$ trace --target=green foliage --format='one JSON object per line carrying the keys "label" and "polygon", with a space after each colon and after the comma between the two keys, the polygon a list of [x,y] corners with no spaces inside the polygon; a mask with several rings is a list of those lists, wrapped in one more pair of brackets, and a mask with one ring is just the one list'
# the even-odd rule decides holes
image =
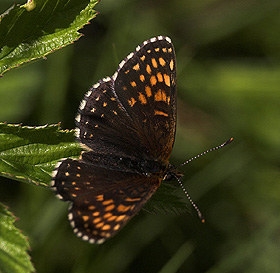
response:
{"label": "green foliage", "polygon": [[7,208],[0,203],[0,272],[7,273],[27,273],[35,271],[33,266],[30,260],[30,257],[27,252],[30,248],[28,240],[14,225],[16,219],[7,209]]}
{"label": "green foliage", "polygon": [[35,0],[24,5],[15,5],[5,13],[1,15],[0,26],[0,75],[12,68],[20,65],[24,63],[35,59],[44,57],[55,50],[66,46],[80,38],[81,34],[77,31],[97,15],[93,8],[98,0],[84,0],[80,1],[72,0],[57,0],[53,1]]}
{"label": "green foliage", "polygon": [[[178,183],[176,188],[175,186],[174,186],[168,182],[163,181],[161,185],[154,195],[153,195],[151,199],[144,207],[145,210],[149,212],[157,213],[161,212],[166,213],[172,213],[179,214],[188,211],[188,207],[189,203],[187,199],[183,194],[181,188],[178,189]],[[181,192],[181,196],[180,198],[180,194]]]}
{"label": "green foliage", "polygon": [[79,156],[81,149],[78,143],[74,142],[74,131],[63,131],[59,129],[59,125],[54,125],[38,127],[30,127],[18,125],[11,125],[3,123],[0,123],[0,173],[2,176],[9,177],[16,180],[26,182],[33,183],[37,185],[46,186],[49,184],[51,171],[52,171],[57,160],[63,157]]}
{"label": "green foliage", "polygon": [[[177,56],[178,80],[178,122],[176,140],[171,160],[174,165],[178,165],[192,156],[221,143],[230,137],[234,137],[234,142],[224,149],[201,158],[182,168],[185,173],[184,184],[206,219],[206,223],[202,225],[194,213],[169,214],[170,206],[175,198],[174,193],[186,201],[178,186],[177,192],[166,182],[160,190],[165,196],[154,196],[154,203],[158,209],[167,210],[168,214],[140,212],[119,234],[101,246],[89,245],[74,236],[67,220],[65,203],[56,200],[51,192],[41,187],[33,187],[24,183],[14,183],[9,179],[0,177],[0,200],[8,204],[21,220],[18,224],[30,237],[32,259],[39,273],[61,272],[82,273],[86,272],[117,273],[159,272],[198,273],[205,272],[226,273],[243,272],[252,273],[280,272],[279,263],[280,250],[279,231],[280,190],[279,161],[280,133],[279,125],[280,115],[280,38],[279,34],[280,16],[280,0],[258,1],[209,1],[205,0],[175,1],[112,1],[108,0],[99,2],[100,15],[81,31],[86,36],[72,45],[49,55],[47,62],[40,61],[5,74],[0,80],[0,120],[10,123],[41,124],[61,123],[62,128],[73,128],[75,115],[80,101],[89,87],[103,77],[114,73],[119,62],[141,42],[156,35],[169,35],[173,41]],[[43,179],[48,179],[55,160],[67,151],[62,151],[50,164]],[[28,12],[25,7],[13,7],[28,16],[37,11],[37,6]],[[1,1],[0,7],[3,12],[7,7],[7,1]],[[73,133],[69,133],[69,144],[73,143]],[[154,211],[148,203],[146,210]],[[49,5],[56,1],[44,1]],[[160,197],[165,204],[159,204]],[[35,30],[34,26],[27,31]]]}

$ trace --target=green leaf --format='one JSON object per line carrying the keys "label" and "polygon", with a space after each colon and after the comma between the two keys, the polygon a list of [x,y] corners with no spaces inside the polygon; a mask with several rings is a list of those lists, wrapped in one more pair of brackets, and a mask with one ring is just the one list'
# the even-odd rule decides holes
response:
{"label": "green leaf", "polygon": [[28,255],[27,250],[30,249],[29,243],[27,239],[21,232],[21,231],[14,227],[14,223],[16,219],[7,209],[4,205],[0,203],[0,272],[5,273],[23,273],[34,272],[35,270],[30,260],[30,256]]}
{"label": "green leaf", "polygon": [[[181,188],[173,186],[170,181],[167,182],[163,181],[158,189],[149,202],[145,204],[144,209],[145,210],[149,212],[157,213],[158,212],[170,213],[179,214],[184,212],[189,211],[188,202],[187,197],[184,199],[180,197],[180,194],[178,194],[178,190],[181,191]],[[183,192],[181,192],[181,197],[183,194]]]}
{"label": "green leaf", "polygon": [[24,5],[15,5],[0,16],[0,75],[12,68],[20,65],[24,63],[35,59],[44,57],[53,51],[72,43],[82,36],[78,31],[80,29],[98,14],[93,9],[98,0],[54,0],[50,1],[40,0],[33,0]]}
{"label": "green leaf", "polygon": [[74,130],[68,131],[70,130],[63,131],[59,129],[59,125],[53,125],[38,127],[30,127],[18,125],[11,125],[3,123],[0,123],[0,175],[20,181],[32,183],[43,186],[47,186],[51,178],[50,175],[57,161],[63,157],[76,157],[80,155],[81,151],[80,145],[74,141]]}

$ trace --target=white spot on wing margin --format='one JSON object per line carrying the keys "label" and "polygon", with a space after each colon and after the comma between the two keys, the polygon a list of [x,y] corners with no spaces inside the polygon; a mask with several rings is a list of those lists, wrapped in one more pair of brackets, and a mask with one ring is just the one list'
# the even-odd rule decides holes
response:
{"label": "white spot on wing margin", "polygon": [[78,113],[75,119],[78,123],[79,123],[81,119],[81,115],[79,114]]}
{"label": "white spot on wing margin", "polygon": [[169,37],[165,37],[166,41],[170,43],[172,43],[171,39]]}
{"label": "white spot on wing margin", "polygon": [[86,100],[82,100],[79,107],[80,110],[83,110],[86,104]]}

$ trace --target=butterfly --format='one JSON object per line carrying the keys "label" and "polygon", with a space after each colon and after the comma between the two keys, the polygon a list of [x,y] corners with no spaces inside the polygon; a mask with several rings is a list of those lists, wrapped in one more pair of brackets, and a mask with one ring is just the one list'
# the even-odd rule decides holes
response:
{"label": "butterfly", "polygon": [[70,203],[68,218],[77,236],[90,243],[100,244],[117,233],[143,206],[151,197],[159,187],[162,181],[180,175],[176,168],[168,162],[173,147],[176,128],[176,61],[174,48],[170,38],[163,36],[158,36],[145,41],[140,45],[121,62],[112,77],[107,77],[100,80],[87,92],[80,104],[76,120],[76,136],[84,149],[79,159],[63,159],[58,162],[53,172],[51,186],[59,198]]}

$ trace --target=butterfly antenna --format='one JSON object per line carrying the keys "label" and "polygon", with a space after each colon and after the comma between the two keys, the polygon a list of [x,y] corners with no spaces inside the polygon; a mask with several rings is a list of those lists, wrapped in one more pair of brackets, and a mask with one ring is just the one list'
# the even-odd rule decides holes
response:
{"label": "butterfly antenna", "polygon": [[202,214],[200,210],[191,198],[189,194],[183,185],[182,182],[179,177],[175,176],[179,184],[187,198],[197,213],[202,223],[205,223],[205,219]]}
{"label": "butterfly antenna", "polygon": [[[175,176],[175,177],[177,180],[184,193],[193,207],[196,211],[202,223],[205,223],[205,219],[202,214],[200,210],[191,198],[189,194],[183,185],[182,182],[179,177]],[[220,149],[229,144],[233,141],[233,138],[230,138],[229,140],[220,145],[213,148],[207,150],[200,154],[189,159],[180,165],[180,167],[181,167],[202,156],[210,152]]]}
{"label": "butterfly antenna", "polygon": [[191,158],[186,161],[179,166],[181,167],[189,163],[195,159],[196,159],[208,153],[219,149],[224,147],[225,146],[229,144],[233,141],[233,138],[230,138],[229,140],[220,145],[213,148],[207,150],[198,155]]}

